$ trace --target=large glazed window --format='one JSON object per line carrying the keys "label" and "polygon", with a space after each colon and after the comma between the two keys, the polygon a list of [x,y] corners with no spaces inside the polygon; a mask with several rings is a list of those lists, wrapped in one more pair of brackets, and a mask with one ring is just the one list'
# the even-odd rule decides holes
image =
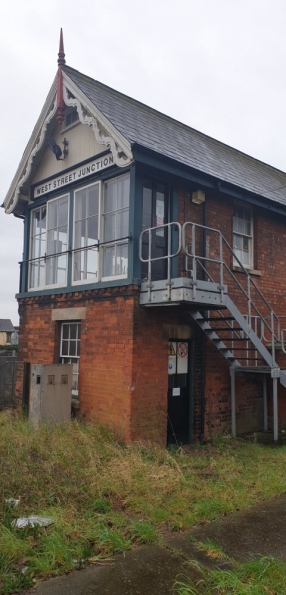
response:
{"label": "large glazed window", "polygon": [[56,286],[64,286],[67,282],[67,259],[68,237],[68,217],[69,197],[67,195],[62,197],[52,200],[44,206],[32,211],[31,220],[30,256],[29,279],[29,289],[38,289],[43,287]]}
{"label": "large glazed window", "polygon": [[99,181],[88,184],[71,192],[71,201],[68,194],[49,201],[44,205],[31,210],[28,291],[59,287],[66,287],[71,285],[94,284],[116,279],[125,279],[128,275],[129,219],[129,195],[130,187],[129,174],[124,174],[105,182]]}
{"label": "large glazed window", "polygon": [[102,217],[103,227],[102,266],[102,278],[122,277],[126,277],[128,273],[128,246],[129,224],[129,176],[123,176],[110,180],[104,184]]}
{"label": "large glazed window", "polygon": [[97,183],[75,192],[74,211],[74,237],[73,276],[73,281],[77,282],[89,280],[98,281],[98,256],[99,222],[99,184]]}

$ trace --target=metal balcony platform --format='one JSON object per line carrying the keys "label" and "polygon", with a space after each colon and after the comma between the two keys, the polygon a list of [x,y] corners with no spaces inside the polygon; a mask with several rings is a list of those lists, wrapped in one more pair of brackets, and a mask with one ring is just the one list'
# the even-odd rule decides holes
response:
{"label": "metal balcony platform", "polygon": [[159,306],[187,304],[201,305],[210,308],[224,307],[225,303],[225,297],[227,293],[227,286],[208,281],[199,280],[193,281],[194,279],[183,277],[173,278],[169,281],[165,280],[159,280],[141,283],[140,298],[140,306]]}

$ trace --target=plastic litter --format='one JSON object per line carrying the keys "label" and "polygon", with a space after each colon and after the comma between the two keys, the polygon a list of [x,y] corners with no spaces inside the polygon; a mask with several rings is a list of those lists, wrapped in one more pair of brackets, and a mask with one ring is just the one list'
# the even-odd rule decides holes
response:
{"label": "plastic litter", "polygon": [[8,498],[6,498],[5,501],[6,504],[11,507],[15,507],[19,505],[20,501],[20,499]]}
{"label": "plastic litter", "polygon": [[27,566],[25,566],[21,568],[21,574],[24,575],[26,574],[29,569],[29,567]]}
{"label": "plastic litter", "polygon": [[42,527],[46,527],[54,523],[54,521],[50,518],[38,516],[27,516],[29,517],[24,517],[16,519],[12,522],[12,525],[18,528],[31,527],[39,526]]}

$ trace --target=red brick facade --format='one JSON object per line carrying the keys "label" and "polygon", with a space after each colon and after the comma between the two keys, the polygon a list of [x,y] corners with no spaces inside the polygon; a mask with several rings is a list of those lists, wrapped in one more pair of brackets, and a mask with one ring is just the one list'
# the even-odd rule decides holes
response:
{"label": "red brick facade", "polygon": [[[83,291],[66,294],[25,298],[19,299],[20,323],[20,355],[17,394],[21,403],[23,388],[23,362],[50,364],[59,362],[59,322],[52,320],[52,309],[81,307],[86,307],[86,318],[81,321],[81,346],[79,386],[81,418],[105,424],[113,428],[117,435],[127,441],[140,439],[153,441],[165,445],[167,436],[168,344],[167,325],[191,327],[192,345],[191,400],[192,435],[194,439],[202,434],[207,438],[230,428],[231,419],[230,402],[230,368],[222,356],[191,320],[187,310],[183,307],[143,308],[139,306],[139,287],[135,285],[114,288]],[[268,209],[253,208],[254,230],[254,279],[279,316],[285,312],[285,289],[283,257],[286,252],[286,237],[283,218],[273,213],[270,218]],[[232,246],[232,233],[233,199],[214,191],[206,193],[206,205],[193,205],[186,189],[182,187],[179,194],[179,222],[190,221],[220,230]],[[263,425],[263,393],[261,375],[237,376],[236,391],[237,432],[260,430]],[[230,277],[228,281],[229,293],[242,311],[246,307]],[[285,390],[280,386],[280,426],[286,419]],[[198,245],[203,244],[203,232],[198,230]],[[285,366],[286,358],[280,353],[279,365]],[[271,401],[269,397],[269,414],[271,418]],[[271,396],[271,382],[268,381],[269,392]],[[209,250],[216,250],[210,243]],[[231,269],[231,257],[228,263]]]}

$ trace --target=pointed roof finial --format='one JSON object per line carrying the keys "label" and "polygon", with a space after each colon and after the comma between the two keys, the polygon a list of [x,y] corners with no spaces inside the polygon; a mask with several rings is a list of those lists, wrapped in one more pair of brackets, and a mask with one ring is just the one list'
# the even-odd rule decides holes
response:
{"label": "pointed roof finial", "polygon": [[60,32],[60,40],[59,45],[58,62],[59,66],[63,66],[66,63],[65,58],[64,48],[63,37],[63,32],[61,27]]}
{"label": "pointed roof finial", "polygon": [[58,68],[57,91],[57,112],[56,119],[59,125],[63,123],[64,117],[64,108],[65,106],[63,98],[63,77],[62,68],[65,64],[65,57],[63,39],[63,33],[61,27],[60,34],[60,40],[58,58]]}

